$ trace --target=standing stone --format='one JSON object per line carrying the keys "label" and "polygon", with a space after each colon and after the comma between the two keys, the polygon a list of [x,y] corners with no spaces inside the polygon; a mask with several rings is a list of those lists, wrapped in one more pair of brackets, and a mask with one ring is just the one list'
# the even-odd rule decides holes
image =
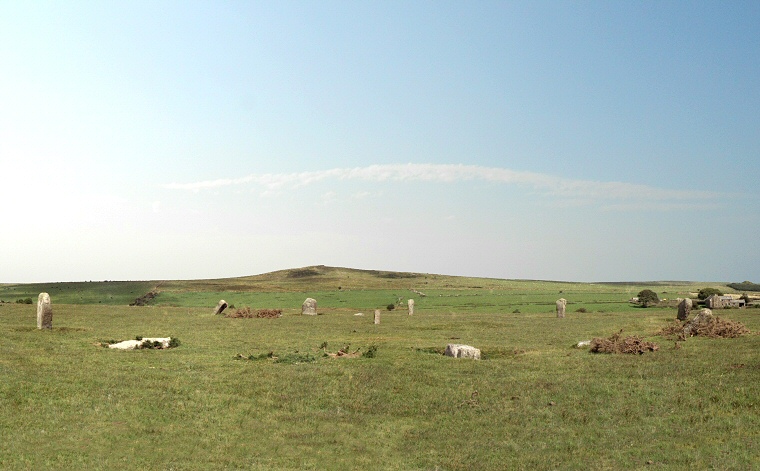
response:
{"label": "standing stone", "polygon": [[700,327],[713,321],[714,317],[712,312],[710,309],[704,308],[699,311],[694,317],[685,324],[684,329],[684,334],[687,336],[692,336],[694,331],[699,329]]}
{"label": "standing stone", "polygon": [[381,311],[378,309],[377,308],[374,312],[374,324],[376,325],[380,324],[380,315]]}
{"label": "standing stone", "polygon": [[560,298],[560,299],[556,301],[556,305],[557,317],[560,318],[564,318],[565,316],[566,306],[567,302],[564,298]]}
{"label": "standing stone", "polygon": [[40,293],[38,297],[37,312],[37,325],[38,329],[52,329],[52,318],[53,314],[51,301],[48,293]]}
{"label": "standing stone", "polygon": [[302,305],[302,315],[317,315],[317,301],[312,298],[307,298]]}
{"label": "standing stone", "polygon": [[228,306],[227,302],[223,299],[218,302],[218,303],[214,310],[214,315],[217,315],[222,313]]}
{"label": "standing stone", "polygon": [[409,299],[408,302],[408,313],[409,315],[413,315],[414,313],[414,308],[415,302],[413,299]]}
{"label": "standing stone", "polygon": [[692,306],[692,300],[689,298],[684,298],[678,305],[678,312],[677,316],[678,320],[684,321],[689,317]]}

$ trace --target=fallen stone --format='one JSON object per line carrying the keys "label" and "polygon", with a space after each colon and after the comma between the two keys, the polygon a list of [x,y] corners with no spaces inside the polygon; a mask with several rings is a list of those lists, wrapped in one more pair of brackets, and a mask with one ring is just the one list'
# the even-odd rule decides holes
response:
{"label": "fallen stone", "polygon": [[51,300],[49,294],[44,292],[39,294],[37,308],[37,329],[52,329],[52,318],[53,314]]}
{"label": "fallen stone", "polygon": [[359,313],[355,313],[354,316],[364,316],[364,314],[360,312]]}
{"label": "fallen stone", "polygon": [[589,347],[591,344],[591,340],[585,340],[578,342],[575,346],[576,348],[580,348]]}
{"label": "fallen stone", "polygon": [[169,337],[165,338],[144,338],[141,340],[128,340],[113,344],[107,346],[112,349],[129,350],[138,349],[145,342],[158,342],[161,344],[161,348],[168,348],[172,338]]}
{"label": "fallen stone", "polygon": [[456,358],[468,358],[480,360],[481,356],[481,351],[473,346],[458,344],[448,344],[443,355]]}

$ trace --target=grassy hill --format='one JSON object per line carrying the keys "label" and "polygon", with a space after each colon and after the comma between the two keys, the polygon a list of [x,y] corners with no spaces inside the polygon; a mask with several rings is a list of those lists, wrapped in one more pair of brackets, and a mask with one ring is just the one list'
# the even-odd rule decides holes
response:
{"label": "grassy hill", "polygon": [[[0,427],[3,439],[0,455],[1,469],[109,469],[125,467],[188,470],[223,469],[274,470],[345,469],[381,470],[626,469],[754,469],[760,452],[760,390],[757,385],[760,357],[756,332],[760,329],[760,309],[722,310],[719,316],[744,323],[753,333],[736,339],[692,338],[681,341],[657,333],[676,317],[672,302],[643,310],[626,302],[642,288],[655,289],[661,298],[671,299],[717,284],[680,282],[602,284],[483,279],[323,267],[319,266],[221,280],[66,283],[0,286],[0,318]],[[603,355],[572,347],[579,341],[621,332],[658,343],[660,350],[640,355]],[[104,341],[133,339],[137,336],[180,338],[181,346],[168,350],[115,351],[101,346]],[[277,319],[236,319],[213,315],[212,308],[221,297],[239,306],[284,309]],[[37,330],[34,305],[15,304],[17,298],[35,297],[45,290],[53,300],[53,330]],[[447,343],[470,344],[483,350],[483,361],[453,359],[441,355]],[[307,295],[318,299],[320,316],[300,316],[300,306]],[[130,307],[128,303],[151,290],[159,292],[150,306]],[[561,296],[569,301],[567,318],[557,320],[553,302]],[[340,349],[360,353],[354,358],[330,358]],[[416,300],[416,312],[410,317],[404,304],[409,297]],[[373,324],[372,309],[382,309],[380,325]]]}
{"label": "grassy hill", "polygon": [[414,298],[422,302],[421,307],[479,310],[534,309],[537,305],[552,306],[557,298],[564,297],[572,304],[592,305],[596,310],[625,309],[629,298],[645,288],[655,289],[664,299],[687,296],[702,287],[715,286],[727,292],[733,291],[724,284],[689,282],[638,282],[582,283],[529,280],[511,280],[344,268],[321,266],[312,266],[237,278],[163,281],[113,281],[66,283],[11,284],[0,285],[0,300],[7,302],[30,298],[35,302],[39,292],[48,292],[56,304],[76,304],[128,305],[151,290],[157,294],[148,304],[159,306],[192,307],[214,306],[220,298],[238,306],[246,305],[271,308],[296,309],[307,295],[317,298],[323,307],[365,309],[385,307],[399,299]]}

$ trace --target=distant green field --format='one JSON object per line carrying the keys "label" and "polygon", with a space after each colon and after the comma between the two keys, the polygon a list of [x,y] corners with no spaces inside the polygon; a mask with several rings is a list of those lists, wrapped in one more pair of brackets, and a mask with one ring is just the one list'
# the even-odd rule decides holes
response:
{"label": "distant green field", "polygon": [[[592,284],[470,279],[311,267],[293,277],[288,271],[243,279],[158,282],[111,282],[0,286],[0,325],[0,395],[0,469],[110,469],[114,468],[295,470],[314,469],[425,470],[582,469],[756,469],[760,454],[759,309],[723,310],[717,315],[742,322],[754,333],[737,339],[692,338],[677,343],[654,334],[676,316],[674,307],[637,308],[626,301],[644,287],[655,289],[661,297],[674,298],[716,283]],[[637,356],[592,354],[572,344],[621,331],[659,343],[660,351]],[[102,341],[130,339],[136,336],[175,336],[182,342],[176,350],[120,352],[97,346]],[[279,319],[231,319],[211,314],[220,297],[239,306],[284,309]],[[36,297],[40,291],[50,292],[54,305],[53,331],[37,331],[34,305],[15,304],[15,298]],[[482,361],[450,359],[440,354],[447,343],[466,343],[482,349]],[[323,344],[328,352],[378,349],[374,358],[324,358]],[[320,316],[300,316],[300,306],[307,295],[318,299]],[[154,306],[127,307],[136,297],[158,288]],[[553,302],[561,296],[569,301],[567,319],[556,319]],[[404,304],[412,296],[416,302],[416,314],[409,317]],[[381,325],[373,325],[371,310],[382,309]],[[405,302],[391,312],[385,308],[400,298]]]}

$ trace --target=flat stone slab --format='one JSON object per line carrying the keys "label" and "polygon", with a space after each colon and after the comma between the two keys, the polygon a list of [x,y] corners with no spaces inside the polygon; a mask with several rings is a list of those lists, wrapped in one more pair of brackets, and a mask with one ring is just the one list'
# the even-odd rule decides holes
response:
{"label": "flat stone slab", "polygon": [[172,338],[168,337],[166,338],[144,338],[141,340],[128,340],[113,344],[108,345],[108,348],[124,350],[129,350],[138,349],[140,345],[144,342],[158,342],[162,344],[162,348],[168,348]]}
{"label": "flat stone slab", "polygon": [[458,344],[448,344],[445,350],[444,355],[451,357],[458,358],[468,358],[480,360],[481,356],[481,351],[473,346]]}

